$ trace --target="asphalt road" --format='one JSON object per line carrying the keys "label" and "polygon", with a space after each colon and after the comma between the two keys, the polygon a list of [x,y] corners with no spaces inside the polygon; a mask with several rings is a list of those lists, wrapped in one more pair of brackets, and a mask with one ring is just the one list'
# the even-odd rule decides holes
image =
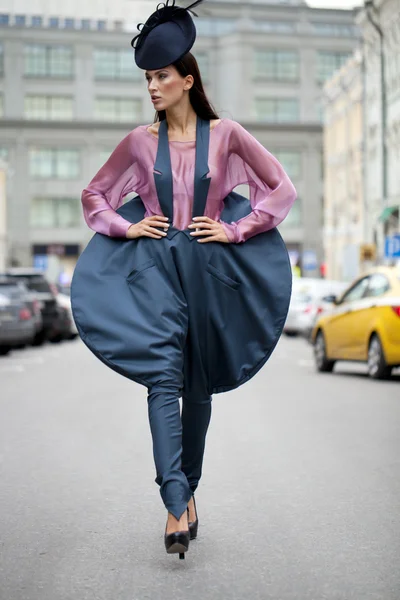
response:
{"label": "asphalt road", "polygon": [[349,600],[400,600],[400,376],[389,382],[370,382],[363,367],[348,365],[334,374],[315,374],[309,345],[298,339],[282,339],[272,359],[254,379],[234,392],[215,396],[204,466],[204,474],[197,496],[200,524],[198,540],[192,542],[185,561],[164,553],[163,538],[166,514],[155,481],[150,435],[147,423],[146,390],[107,369],[78,341],[17,352],[0,359],[0,600]]}

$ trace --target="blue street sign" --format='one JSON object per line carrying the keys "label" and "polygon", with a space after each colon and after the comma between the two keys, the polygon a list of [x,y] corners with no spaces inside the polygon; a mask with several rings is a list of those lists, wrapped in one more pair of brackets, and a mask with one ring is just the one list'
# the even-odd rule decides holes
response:
{"label": "blue street sign", "polygon": [[33,267],[39,269],[43,271],[46,271],[48,267],[48,256],[46,255],[34,255],[33,260]]}
{"label": "blue street sign", "polygon": [[395,235],[386,237],[385,242],[385,258],[400,258],[400,233]]}
{"label": "blue street sign", "polygon": [[316,252],[313,250],[304,250],[302,256],[302,266],[303,270],[313,271],[318,269],[318,264]]}

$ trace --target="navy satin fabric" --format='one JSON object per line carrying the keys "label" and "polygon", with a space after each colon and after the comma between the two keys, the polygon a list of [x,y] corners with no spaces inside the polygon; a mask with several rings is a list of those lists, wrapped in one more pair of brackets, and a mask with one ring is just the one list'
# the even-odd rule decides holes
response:
{"label": "navy satin fabric", "polygon": [[[274,229],[250,238],[244,244],[198,243],[190,234],[190,230],[181,231],[171,227],[166,238],[159,240],[144,237],[133,240],[109,237],[96,233],[79,259],[73,277],[71,294],[73,313],[81,338],[96,356],[115,371],[149,388],[155,385],[172,383],[184,393],[209,394],[223,392],[236,388],[254,376],[268,359],[280,337],[287,314],[291,292],[292,276],[286,247],[278,231]],[[251,211],[249,200],[233,192],[226,199],[221,219],[228,222],[237,220]],[[138,196],[116,211],[131,222],[139,222],[144,216],[144,206]]]}

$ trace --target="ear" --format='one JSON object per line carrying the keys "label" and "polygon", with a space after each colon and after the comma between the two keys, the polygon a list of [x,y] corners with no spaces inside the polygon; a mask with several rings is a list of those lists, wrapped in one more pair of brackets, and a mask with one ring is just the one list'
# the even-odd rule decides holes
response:
{"label": "ear", "polygon": [[189,76],[186,76],[183,90],[187,90],[191,89],[194,83],[194,79],[192,75],[187,75]]}

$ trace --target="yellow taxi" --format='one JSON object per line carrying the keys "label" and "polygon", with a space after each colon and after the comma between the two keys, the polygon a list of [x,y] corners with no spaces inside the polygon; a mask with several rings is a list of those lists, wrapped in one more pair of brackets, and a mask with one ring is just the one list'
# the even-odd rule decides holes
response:
{"label": "yellow taxi", "polygon": [[312,334],[316,366],[319,372],[332,372],[336,361],[361,361],[367,363],[369,376],[376,379],[384,379],[390,377],[393,368],[400,365],[400,270],[395,267],[377,267],[356,280],[338,299],[332,298],[333,302],[332,308],[317,321]]}

